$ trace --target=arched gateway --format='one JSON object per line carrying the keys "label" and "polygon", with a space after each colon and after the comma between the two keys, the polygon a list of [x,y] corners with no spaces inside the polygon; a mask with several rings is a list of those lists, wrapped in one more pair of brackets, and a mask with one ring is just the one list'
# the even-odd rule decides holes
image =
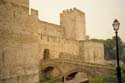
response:
{"label": "arched gateway", "polygon": [[46,65],[41,71],[41,79],[48,80],[60,77],[62,76],[62,72],[60,68],[58,66],[51,64],[50,65]]}

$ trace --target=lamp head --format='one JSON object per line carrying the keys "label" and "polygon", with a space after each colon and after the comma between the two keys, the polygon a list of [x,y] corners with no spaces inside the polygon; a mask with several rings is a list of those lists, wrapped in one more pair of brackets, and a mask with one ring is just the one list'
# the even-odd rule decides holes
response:
{"label": "lamp head", "polygon": [[116,18],[113,22],[113,24],[112,24],[115,31],[118,31],[119,29],[120,24],[118,20]]}

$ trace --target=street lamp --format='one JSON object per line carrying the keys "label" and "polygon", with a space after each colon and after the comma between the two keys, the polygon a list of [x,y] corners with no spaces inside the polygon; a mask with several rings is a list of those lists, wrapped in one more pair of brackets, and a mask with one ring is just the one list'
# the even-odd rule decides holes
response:
{"label": "street lamp", "polygon": [[64,79],[65,79],[63,75],[62,79],[62,83],[64,83]]}
{"label": "street lamp", "polygon": [[117,77],[118,83],[122,83],[121,74],[121,70],[119,62],[119,55],[118,42],[118,32],[120,24],[118,20],[116,19],[115,19],[112,25],[113,25],[114,30],[116,35],[116,49],[117,61],[117,69],[116,67],[117,73]]}

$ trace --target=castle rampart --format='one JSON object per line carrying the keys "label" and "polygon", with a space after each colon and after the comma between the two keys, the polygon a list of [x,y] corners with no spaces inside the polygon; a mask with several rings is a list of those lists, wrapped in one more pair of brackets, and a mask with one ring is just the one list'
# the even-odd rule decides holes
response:
{"label": "castle rampart", "polygon": [[44,49],[48,48],[50,51],[51,56],[52,58],[51,59],[55,57],[55,58],[59,58],[59,54],[62,53],[67,53],[71,55],[71,54],[74,55],[78,55],[79,53],[79,41],[76,41],[75,39],[75,41],[67,39],[60,38],[49,36],[47,36],[43,35],[41,39],[41,45],[44,52]]}
{"label": "castle rampart", "polygon": [[58,25],[46,22],[42,21],[40,21],[39,24],[39,33],[44,34],[42,35],[47,35],[61,38],[64,38],[64,31],[62,27]]}
{"label": "castle rampart", "polygon": [[[104,60],[104,49],[103,44],[97,42],[89,41],[86,40],[85,23],[85,13],[84,13],[77,9],[76,8],[63,11],[60,16],[60,25],[58,25],[39,20],[38,17],[38,11],[32,9],[31,11],[31,15],[29,15],[29,1],[27,0],[0,0],[0,83],[38,83],[39,79],[39,72],[41,69],[39,68],[40,62],[40,61],[45,59],[46,55],[45,51],[49,52],[47,54],[47,59],[70,59],[75,61],[76,57],[81,59],[76,59],[80,62],[84,60],[84,61],[94,63],[96,60],[98,64],[99,63]],[[98,58],[94,58],[95,55]]]}
{"label": "castle rampart", "polygon": [[103,43],[99,42],[96,42],[88,40],[86,41],[80,41],[80,54],[83,59],[84,57],[84,60],[85,62],[96,63],[104,64],[104,47]]}

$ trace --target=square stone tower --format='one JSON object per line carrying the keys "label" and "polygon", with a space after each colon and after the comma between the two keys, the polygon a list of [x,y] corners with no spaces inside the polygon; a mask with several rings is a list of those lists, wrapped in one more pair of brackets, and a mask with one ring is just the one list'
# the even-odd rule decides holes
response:
{"label": "square stone tower", "polygon": [[60,25],[65,28],[64,29],[65,36],[67,39],[80,40],[86,40],[86,36],[85,23],[85,13],[75,8],[74,9],[64,10],[60,15]]}

